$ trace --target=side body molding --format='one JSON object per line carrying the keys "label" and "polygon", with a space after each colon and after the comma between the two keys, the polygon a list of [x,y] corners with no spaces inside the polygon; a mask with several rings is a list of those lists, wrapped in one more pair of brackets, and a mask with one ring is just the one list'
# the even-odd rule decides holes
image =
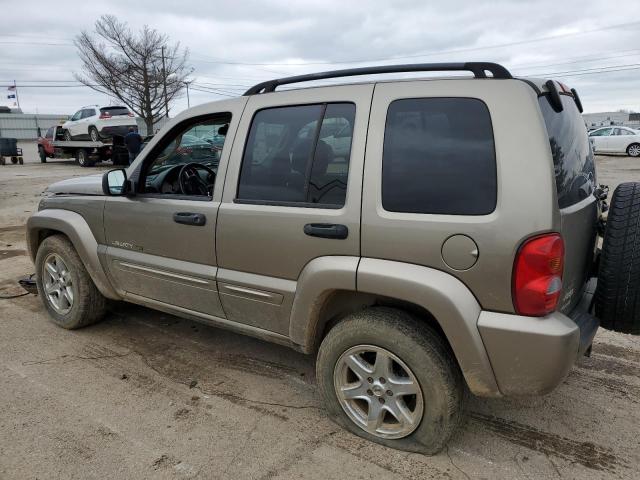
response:
{"label": "side body molding", "polygon": [[98,290],[106,297],[111,299],[120,300],[121,298],[114,289],[106,276],[98,257],[98,244],[90,228],[84,218],[79,214],[73,211],[58,209],[45,209],[36,213],[29,218],[26,231],[28,250],[34,262],[40,239],[40,232],[44,230],[58,231],[66,235],[74,246]]}
{"label": "side body molding", "polygon": [[464,284],[454,277],[441,271],[419,265],[369,258],[362,258],[357,271],[357,291],[387,296],[420,305],[432,314],[444,332],[453,350],[470,390],[476,395],[493,397],[501,396],[487,353],[479,332],[477,324],[481,309],[475,298]]}

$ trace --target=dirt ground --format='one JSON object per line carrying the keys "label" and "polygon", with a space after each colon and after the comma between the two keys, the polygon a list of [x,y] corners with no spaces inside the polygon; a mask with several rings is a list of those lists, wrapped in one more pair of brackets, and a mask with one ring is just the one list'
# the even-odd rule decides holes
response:
{"label": "dirt ground", "polygon": [[[115,306],[104,322],[79,331],[65,331],[50,323],[38,296],[28,295],[12,299],[0,299],[0,479],[118,479],[169,478],[232,479],[402,479],[439,479],[640,478],[640,338],[601,331],[596,338],[592,358],[582,358],[556,392],[541,398],[510,400],[469,399],[467,422],[443,453],[432,457],[396,451],[367,442],[342,430],[327,418],[314,385],[314,359],[288,349],[128,304]],[[25,250],[24,225],[47,184],[65,178],[104,171],[109,165],[84,170],[68,160],[39,164],[33,144],[24,144],[27,164],[0,167],[0,296],[20,293],[15,281],[34,270]],[[640,179],[640,161],[624,157],[598,157],[599,181],[614,186],[621,181]]]}

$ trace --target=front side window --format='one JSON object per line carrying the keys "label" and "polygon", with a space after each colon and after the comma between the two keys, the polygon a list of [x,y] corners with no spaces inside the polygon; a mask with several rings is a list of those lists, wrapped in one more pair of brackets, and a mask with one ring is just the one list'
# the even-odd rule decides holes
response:
{"label": "front side window", "polygon": [[49,138],[49,139],[53,138],[53,133],[54,127],[51,127],[46,131],[45,138]]}
{"label": "front side window", "polygon": [[412,98],[393,101],[388,108],[385,131],[382,165],[382,204],[386,211],[429,214],[481,215],[490,213],[495,209],[497,198],[496,165],[493,133],[489,111],[481,100],[469,98]]}
{"label": "front side window", "polygon": [[158,193],[174,195],[212,196],[215,179],[231,116],[227,113],[208,119],[199,121],[195,123],[191,122],[186,126],[177,130],[170,131],[157,147],[157,153],[151,152],[151,160],[145,166],[144,184],[146,193]]}
{"label": "front side window", "polygon": [[353,126],[355,118],[355,105],[346,103],[312,105],[270,108],[257,112],[252,122],[243,157],[237,197],[238,201],[266,203],[298,203],[310,206],[343,206],[345,202]]}
{"label": "front side window", "polygon": [[80,119],[82,117],[83,111],[84,110],[79,110],[81,111],[78,111],[72,116],[70,120],[72,121],[76,121]]}

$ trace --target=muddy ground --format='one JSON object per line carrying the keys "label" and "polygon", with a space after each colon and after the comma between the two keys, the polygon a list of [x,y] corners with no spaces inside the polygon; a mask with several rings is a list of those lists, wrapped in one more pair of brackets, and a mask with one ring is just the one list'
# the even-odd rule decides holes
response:
{"label": "muddy ground", "polygon": [[[431,457],[396,451],[367,442],[340,429],[327,418],[314,385],[314,359],[278,346],[135,306],[116,305],[103,323],[77,331],[65,331],[50,323],[38,297],[30,295],[0,301],[0,479],[111,479],[167,478],[234,479],[371,479],[439,479],[640,478],[640,339],[601,331],[596,338],[592,357],[581,359],[558,390],[543,398],[508,400],[469,399],[467,421],[444,453]],[[17,295],[16,279],[34,270],[25,251],[24,225],[45,186],[54,180],[106,170],[110,165],[84,170],[70,161],[37,162],[34,146],[25,144],[27,165],[0,167],[0,296]],[[624,157],[598,157],[600,181],[613,186],[622,181],[640,179],[640,161]]]}

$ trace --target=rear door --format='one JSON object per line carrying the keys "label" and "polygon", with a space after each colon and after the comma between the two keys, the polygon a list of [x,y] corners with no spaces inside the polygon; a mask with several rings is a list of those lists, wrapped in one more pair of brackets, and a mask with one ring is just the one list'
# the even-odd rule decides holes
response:
{"label": "rear door", "polygon": [[[592,264],[594,254],[598,213],[597,200],[593,194],[597,181],[593,154],[590,147],[585,125],[572,97],[561,93],[563,108],[562,112],[555,112],[546,96],[539,97],[539,103],[549,138],[554,164],[558,206],[561,217],[561,232],[565,245],[565,265],[563,277],[563,293],[559,309],[565,313],[569,312],[580,298]],[[604,133],[608,135],[613,129],[606,128]]]}
{"label": "rear door", "polygon": [[217,245],[219,269],[217,278],[222,305],[229,319],[286,336],[289,332],[289,317],[300,273],[311,260],[324,256],[360,256],[360,214],[362,173],[368,117],[373,85],[355,85],[338,87],[308,89],[251,96],[244,112],[233,149],[218,218]]}
{"label": "rear door", "polygon": [[628,146],[632,140],[633,132],[624,128],[617,127],[613,129],[612,135],[609,138],[609,147],[612,152],[619,153],[625,153]]}

